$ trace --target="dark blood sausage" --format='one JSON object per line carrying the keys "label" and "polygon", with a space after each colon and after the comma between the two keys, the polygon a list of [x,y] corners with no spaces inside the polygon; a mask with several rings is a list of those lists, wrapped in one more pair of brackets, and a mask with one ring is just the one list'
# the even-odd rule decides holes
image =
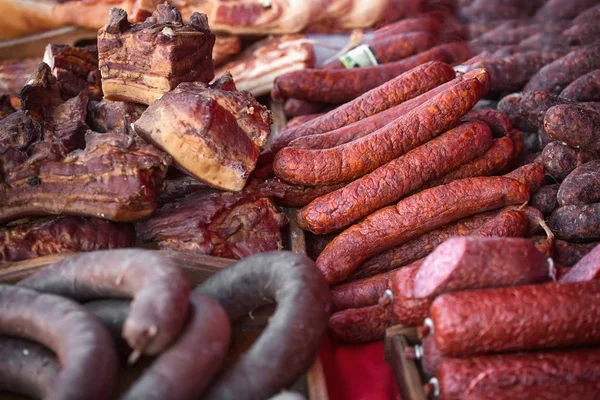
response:
{"label": "dark blood sausage", "polygon": [[346,343],[366,343],[383,339],[386,329],[393,325],[393,320],[391,302],[390,297],[384,296],[379,303],[369,307],[346,309],[335,313],[330,317],[329,324],[329,332],[332,337],[339,341]]}
{"label": "dark blood sausage", "polygon": [[561,207],[554,211],[548,220],[548,225],[557,238],[568,241],[581,242],[587,242],[600,240],[600,203],[596,203],[585,205],[570,205]]}
{"label": "dark blood sausage", "polygon": [[429,100],[440,93],[450,88],[455,84],[476,75],[471,73],[468,73],[434,88],[414,98],[371,116],[345,126],[324,133],[313,135],[299,137],[288,144],[292,147],[318,149],[323,149],[330,148],[341,145],[366,136],[379,129]]}
{"label": "dark blood sausage", "polygon": [[600,311],[595,307],[590,307],[600,295],[600,280],[580,283],[564,284],[549,283],[545,284],[459,292],[441,295],[434,300],[429,311],[432,326],[431,330],[438,348],[445,356],[462,357],[481,353],[526,350],[593,344],[600,342]]}
{"label": "dark blood sausage", "polygon": [[297,117],[314,114],[321,113],[327,105],[319,103],[314,103],[292,98],[290,98],[285,102],[284,107],[284,112],[286,117],[290,118]]}
{"label": "dark blood sausage", "polygon": [[299,186],[286,183],[277,178],[272,178],[261,184],[259,190],[264,191],[272,195],[274,200],[278,205],[288,207],[303,207],[320,197],[328,194],[342,188],[344,184],[331,185],[327,186]]}
{"label": "dark blood sausage", "polygon": [[557,194],[557,201],[561,206],[583,204],[588,204],[600,202],[600,160],[593,160],[578,167],[569,174],[563,181]]}
{"label": "dark blood sausage", "polygon": [[571,46],[580,46],[589,44],[594,43],[597,39],[600,32],[600,28],[596,22],[590,22],[584,23],[576,24],[569,28],[564,31],[563,33],[566,39]]}
{"label": "dark blood sausage", "polygon": [[112,299],[102,300],[92,301],[84,304],[85,309],[97,317],[107,329],[115,340],[122,340],[122,329],[130,310],[130,302],[126,300]]}
{"label": "dark blood sausage", "polygon": [[203,399],[263,399],[271,396],[294,382],[311,364],[318,350],[327,325],[330,309],[330,294],[328,286],[312,260],[300,255],[281,251],[253,255],[218,272],[195,290],[217,300],[223,306],[232,322],[260,307],[268,304],[277,303],[277,307],[267,327],[244,356],[230,368],[222,373],[210,387]]}
{"label": "dark blood sausage", "polygon": [[357,98],[331,111],[326,114],[294,128],[284,130],[276,137],[271,146],[272,151],[276,152],[298,137],[313,135],[330,131],[363,119],[378,113],[430,90],[454,78],[455,74],[451,66],[442,62],[429,62],[401,74],[388,82],[382,82],[381,86],[375,87]]}
{"label": "dark blood sausage", "polygon": [[577,79],[570,84],[560,93],[560,97],[574,101],[582,102],[591,101],[600,101],[600,68]]}
{"label": "dark blood sausage", "polygon": [[124,249],[85,253],[67,258],[52,265],[19,282],[20,286],[60,295],[82,301],[108,297],[133,298],[131,310],[123,327],[123,336],[134,351],[132,361],[142,352],[149,354],[157,354],[166,348],[180,332],[185,322],[189,303],[189,284],[182,271],[172,260],[159,255],[155,252],[137,249]]}
{"label": "dark blood sausage", "polygon": [[331,291],[332,297],[332,310],[337,311],[352,308],[358,308],[370,306],[376,304],[386,290],[391,287],[391,280],[395,271],[390,271],[366,278],[346,283],[332,287]]}
{"label": "dark blood sausage", "polygon": [[291,72],[279,76],[275,81],[276,96],[283,98],[292,97],[309,101],[337,104],[351,101],[366,92],[390,80],[407,71],[430,61],[440,61],[451,64],[463,61],[470,57],[470,50],[467,44],[458,42],[437,46],[408,58],[374,67],[360,68],[347,70],[337,69],[309,69]]}
{"label": "dark blood sausage", "polygon": [[351,275],[349,279],[361,279],[383,273],[397,268],[406,265],[426,256],[430,253],[440,244],[451,237],[456,236],[466,236],[470,234],[490,220],[494,218],[496,212],[489,212],[475,215],[471,217],[460,220],[424,234],[399,246],[390,249],[369,259],[364,263]]}
{"label": "dark blood sausage", "polygon": [[[467,398],[472,399],[471,395],[482,392],[496,395],[496,397],[484,397],[491,399],[564,399],[565,397],[551,397],[549,391],[552,386],[566,386],[572,390],[576,386],[597,381],[600,377],[600,353],[598,349],[587,348],[582,349],[495,355],[488,355],[465,358],[444,358],[439,365],[437,377],[439,382],[440,400],[455,400]],[[520,393],[534,387],[538,392],[533,397],[521,397]],[[517,389],[517,397],[505,397],[501,395],[507,389]],[[570,399],[592,398],[591,397],[566,397]],[[586,393],[578,391],[578,395]],[[547,395],[539,396],[543,393]]]}
{"label": "dark blood sausage", "polygon": [[534,162],[520,167],[511,172],[504,175],[507,178],[515,179],[516,180],[527,186],[530,196],[534,193],[541,187],[544,177],[544,167],[542,163],[538,162]]}
{"label": "dark blood sausage", "polygon": [[432,14],[428,15],[424,15],[412,18],[404,19],[381,28],[373,32],[374,38],[388,37],[396,34],[408,32],[424,31],[435,35],[441,31],[442,27],[441,20]]}
{"label": "dark blood sausage", "polygon": [[471,390],[465,398],[465,400],[494,400],[499,399],[524,400],[534,399],[553,400],[567,400],[596,399],[596,396],[590,397],[590,394],[596,394],[600,392],[600,383],[594,380],[578,381],[569,381],[562,383],[550,383],[526,385],[511,385],[507,384],[501,387],[494,387],[490,388],[484,376],[484,380],[478,381],[476,386]]}
{"label": "dark blood sausage", "polygon": [[549,0],[536,12],[535,17],[541,21],[556,21],[572,19],[576,17],[582,12],[589,8],[594,6],[597,4],[597,0]]}
{"label": "dark blood sausage", "polygon": [[578,48],[540,69],[531,79],[524,88],[525,93],[536,90],[547,90],[553,93],[558,94],[568,85],[576,79],[596,69],[600,68],[600,44],[585,46],[587,47]]}
{"label": "dark blood sausage", "polygon": [[543,254],[537,250],[532,241],[518,238],[476,237],[463,237],[448,239],[426,258],[415,276],[413,295],[418,298],[428,298],[432,299],[440,294],[449,292],[492,287],[511,286],[536,283],[548,280],[549,272],[548,264]]}
{"label": "dark blood sausage", "polygon": [[[419,31],[415,32],[409,32],[401,33],[391,36],[377,37],[367,41],[366,43],[380,65],[383,64],[397,61],[429,49],[439,44],[439,40],[436,36],[424,31]],[[340,60],[336,60],[324,66],[328,69],[345,68],[343,64]]]}
{"label": "dark blood sausage", "polygon": [[457,220],[477,213],[499,208],[508,205],[525,203],[530,198],[525,186],[516,180],[499,177],[464,178],[444,185],[422,191],[401,201],[395,205],[384,208],[374,213],[359,223],[345,230],[330,243],[317,259],[317,264],[329,283],[337,283],[347,278],[365,260],[383,251],[406,242],[427,232]]}
{"label": "dark blood sausage", "polygon": [[585,281],[596,280],[600,278],[600,246],[596,246],[576,264],[572,267],[570,271],[559,280],[560,283],[583,282]]}
{"label": "dark blood sausage", "polygon": [[456,180],[470,177],[483,176],[489,176],[499,173],[504,170],[512,159],[514,152],[514,145],[512,139],[508,137],[495,139],[489,150],[481,156],[459,167],[440,178],[429,182],[423,186],[428,187],[434,187],[446,184]]}
{"label": "dark blood sausage", "polygon": [[540,187],[537,192],[534,193],[531,198],[529,204],[533,207],[541,211],[544,216],[549,216],[553,211],[559,207],[557,199],[557,195],[560,185],[561,184],[552,184],[550,185],[544,185]]}
{"label": "dark blood sausage", "polygon": [[546,111],[555,105],[562,104],[566,101],[565,100],[547,91],[540,90],[542,91],[531,91],[522,95],[522,97],[515,97],[516,102],[518,98],[517,111],[516,109],[517,115],[513,116],[513,120],[518,117],[518,124],[515,125],[521,129],[527,131],[535,132],[543,127],[543,121]]}
{"label": "dark blood sausage", "polygon": [[7,392],[29,396],[38,399],[46,399],[50,397],[54,383],[61,372],[61,368],[54,354],[43,346],[27,340],[1,336],[0,341],[0,384],[0,392]]}
{"label": "dark blood sausage", "polygon": [[478,68],[485,68],[490,75],[490,90],[495,92],[510,91],[519,91],[541,68],[563,56],[565,52],[551,51],[542,51],[534,50],[519,53],[500,58],[491,58],[474,64],[473,67]]}
{"label": "dark blood sausage", "polygon": [[468,112],[485,92],[487,77],[486,71],[480,71],[478,77],[461,82],[387,125],[365,137],[349,143],[329,149],[317,150],[293,148],[289,147],[282,150],[275,156],[274,167],[275,173],[282,179],[295,184],[324,185],[350,181],[368,173],[439,135],[453,126],[458,119]]}
{"label": "dark blood sausage", "polygon": [[[0,334],[24,338],[41,343],[55,353],[61,367],[59,372],[48,389],[48,399],[109,399],[112,393],[117,380],[118,365],[116,353],[110,335],[98,320],[75,302],[55,295],[42,294],[32,290],[14,286],[0,285]],[[48,373],[52,373],[52,365],[49,370],[37,372],[35,379],[42,379]],[[5,375],[1,378],[6,385]],[[8,361],[3,358],[2,363]]]}
{"label": "dark blood sausage", "polygon": [[315,235],[309,232],[305,232],[306,244],[307,250],[307,254],[311,259],[315,260],[327,245],[335,236],[335,234],[327,235]]}
{"label": "dark blood sausage", "polygon": [[478,120],[485,122],[490,127],[491,131],[495,138],[506,136],[512,129],[512,124],[508,115],[500,111],[489,109],[476,109],[469,112],[460,120],[464,122]]}
{"label": "dark blood sausage", "polygon": [[192,293],[190,297],[190,315],[185,328],[169,348],[165,351],[147,368],[139,379],[135,381],[122,398],[127,400],[146,399],[161,399],[184,400],[196,397],[204,392],[222,366],[229,348],[231,329],[230,323],[226,313],[216,300],[198,293]]}
{"label": "dark blood sausage", "polygon": [[547,144],[542,153],[541,157],[546,173],[558,181],[562,181],[574,170],[579,166],[596,158],[595,154],[587,152],[585,149],[578,150],[557,141]]}
{"label": "dark blood sausage", "polygon": [[584,243],[573,243],[560,240],[557,240],[555,244],[555,249],[553,258],[556,263],[562,265],[572,266],[579,262],[579,261],[595,247],[599,244],[598,242]]}
{"label": "dark blood sausage", "polygon": [[546,113],[544,119],[544,131],[552,138],[573,147],[578,148],[583,147],[589,150],[597,152],[600,151],[600,111],[581,105],[569,105],[565,104],[555,106],[549,109]]}
{"label": "dark blood sausage", "polygon": [[[396,202],[407,194],[419,188],[426,182],[440,177],[472,159],[485,153],[492,144],[492,135],[488,125],[481,121],[473,121],[462,124],[378,168],[374,171],[339,189],[315,200],[298,212],[298,223],[300,227],[316,234],[330,233],[341,229],[385,206]],[[467,146],[470,151],[464,151]]]}
{"label": "dark blood sausage", "polygon": [[415,298],[413,291],[414,289],[414,279],[422,262],[417,263],[396,270],[391,281],[391,287],[393,295],[393,314],[394,322],[408,326],[416,326],[422,323],[427,314],[430,303],[430,299],[425,299]]}

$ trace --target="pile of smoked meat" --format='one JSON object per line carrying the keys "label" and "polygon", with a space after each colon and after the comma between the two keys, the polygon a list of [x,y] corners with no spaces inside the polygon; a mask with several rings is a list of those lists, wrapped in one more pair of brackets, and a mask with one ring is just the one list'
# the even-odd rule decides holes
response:
{"label": "pile of smoked meat", "polygon": [[[430,379],[425,391],[442,399],[489,399],[510,398],[585,399],[600,391],[599,313],[593,305],[600,294],[600,189],[600,2],[588,0],[426,1],[388,1],[411,6],[390,20],[374,19],[357,39],[349,30],[356,27],[351,19],[305,20],[301,27],[285,26],[286,10],[255,32],[231,22],[211,24],[213,16],[161,4],[155,9],[112,9],[101,25],[82,17],[81,25],[99,28],[97,46],[48,45],[44,59],[0,64],[0,75],[6,89],[0,96],[0,261],[9,262],[64,252],[88,252],[53,265],[14,286],[0,286],[0,327],[0,352],[17,363],[6,369],[12,386],[0,388],[20,392],[40,363],[46,366],[29,396],[75,399],[60,390],[95,387],[102,399],[114,392],[119,354],[133,362],[143,353],[157,358],[124,395],[127,399],[161,397],[158,387],[182,398],[265,398],[290,385],[310,364],[325,330],[338,341],[358,344],[382,339],[386,329],[395,324],[417,327],[423,343],[410,350]],[[233,366],[221,367],[229,342],[230,322],[267,303],[278,302],[278,316],[259,340],[266,346]],[[163,249],[241,259],[193,291],[173,261],[144,250],[97,250],[133,247],[143,241]],[[290,221],[278,206],[297,208],[296,222],[306,233],[309,259],[284,252],[257,254],[283,249],[282,228]],[[181,351],[201,350],[194,343],[215,340],[214,353],[191,360],[187,369],[203,379],[186,379],[186,370],[162,376]],[[342,35],[354,49],[326,60],[317,51],[324,38]],[[281,131],[271,134],[272,113],[254,97],[269,94],[290,119]],[[90,360],[65,351],[70,347],[101,354],[103,375],[80,374]],[[260,40],[240,52],[239,34],[285,34]],[[217,52],[218,45],[238,38],[237,50]],[[91,342],[82,343],[77,329],[95,332]],[[241,377],[255,374],[258,386],[250,389]],[[80,322],[57,317],[69,310],[81,316]],[[29,320],[15,322],[10,318],[31,309]],[[52,327],[42,326],[43,315],[57,315]],[[26,348],[34,361],[26,360],[12,348]],[[151,315],[155,301],[165,305],[159,315]],[[270,359],[272,370],[257,372]],[[215,317],[193,318],[201,310]],[[292,334],[302,334],[302,347]],[[152,262],[157,271],[144,270]]]}

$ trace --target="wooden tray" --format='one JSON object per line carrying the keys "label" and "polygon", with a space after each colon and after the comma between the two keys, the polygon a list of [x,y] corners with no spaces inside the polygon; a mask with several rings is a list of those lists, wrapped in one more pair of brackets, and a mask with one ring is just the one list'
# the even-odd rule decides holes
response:
{"label": "wooden tray", "polygon": [[420,344],[416,328],[400,325],[396,325],[386,329],[385,340],[385,354],[386,360],[392,367],[397,384],[399,388],[402,400],[429,400],[423,388],[426,377],[421,368],[418,362],[411,357],[407,357],[407,348],[415,345]]}

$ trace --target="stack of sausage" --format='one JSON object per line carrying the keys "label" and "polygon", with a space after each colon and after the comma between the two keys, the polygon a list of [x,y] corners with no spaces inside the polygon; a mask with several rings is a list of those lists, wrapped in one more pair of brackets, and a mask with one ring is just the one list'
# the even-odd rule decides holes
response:
{"label": "stack of sausage", "polygon": [[[239,398],[250,399],[266,399],[292,384],[311,364],[318,350],[325,330],[330,307],[330,292],[324,279],[311,259],[288,252],[275,252],[252,256],[224,269],[193,290],[178,264],[151,250],[112,250],[87,253],[62,260],[19,282],[16,286],[0,285],[0,390],[39,398],[64,399],[116,399],[120,364],[134,364],[142,354],[153,358],[146,369],[119,396],[123,399],[171,399],[175,400]],[[225,366],[231,338],[231,323],[260,307],[273,303],[278,305],[269,325],[244,356]]]}
{"label": "stack of sausage", "polygon": [[[428,317],[419,331],[423,342],[407,355],[420,359],[424,371],[432,378],[425,388],[430,393],[436,392],[441,400],[468,399],[524,399],[528,398],[561,399],[598,399],[600,371],[600,314],[594,306],[600,293],[600,245],[595,248],[556,282],[544,283],[545,260],[539,253],[523,251],[517,245],[502,249],[506,253],[497,259],[495,250],[500,248],[485,245],[485,240],[476,245],[472,238],[451,245],[449,240],[428,257],[414,279],[414,295],[439,294],[429,305]],[[489,278],[494,286],[502,286],[512,280],[513,287],[493,288],[456,292],[459,285],[463,289],[486,283]]]}

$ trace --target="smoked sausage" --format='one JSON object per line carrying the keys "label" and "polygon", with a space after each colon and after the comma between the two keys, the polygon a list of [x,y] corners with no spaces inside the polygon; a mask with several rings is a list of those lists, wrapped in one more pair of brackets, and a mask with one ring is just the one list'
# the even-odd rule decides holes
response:
{"label": "smoked sausage", "polygon": [[599,279],[600,275],[600,246],[596,246],[576,264],[571,269],[567,274],[561,277],[559,283],[582,282]]}
{"label": "smoked sausage", "polygon": [[600,202],[600,160],[594,160],[580,166],[571,172],[563,181],[557,193],[557,201],[562,206],[580,204],[587,204]]}
{"label": "smoked sausage", "polygon": [[580,77],[571,83],[560,93],[560,97],[570,100],[581,102],[596,101],[600,101],[600,69],[598,69]]}
{"label": "smoked sausage", "polygon": [[581,242],[587,242],[600,240],[600,203],[595,203],[584,205],[569,205],[558,208],[552,214],[548,220],[548,225],[557,238],[568,241]]}

